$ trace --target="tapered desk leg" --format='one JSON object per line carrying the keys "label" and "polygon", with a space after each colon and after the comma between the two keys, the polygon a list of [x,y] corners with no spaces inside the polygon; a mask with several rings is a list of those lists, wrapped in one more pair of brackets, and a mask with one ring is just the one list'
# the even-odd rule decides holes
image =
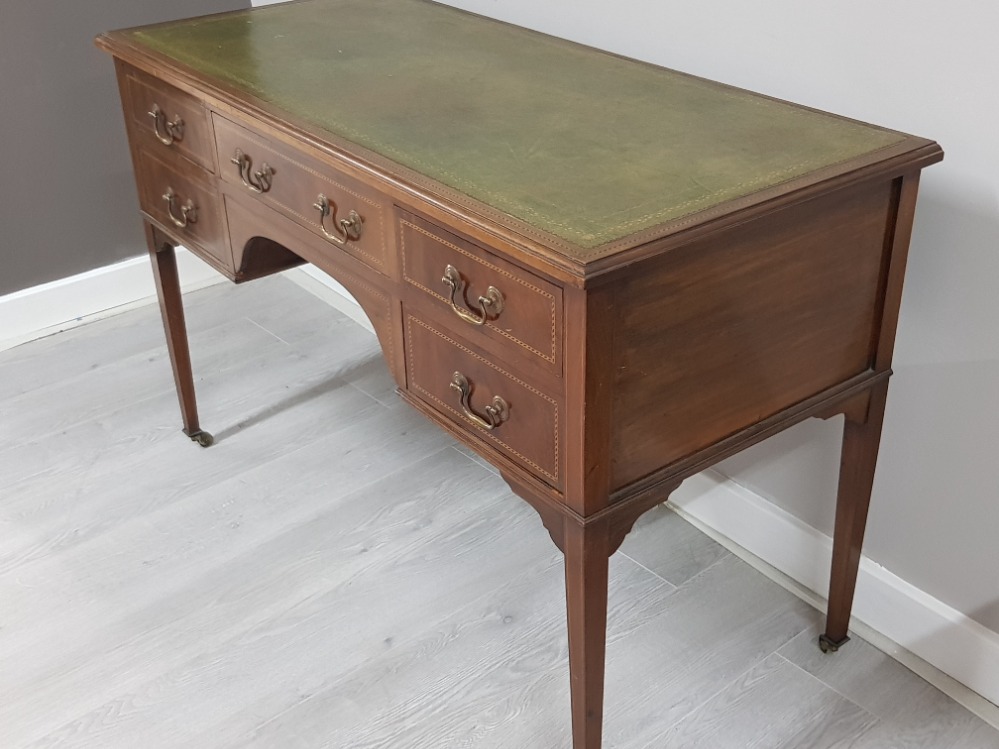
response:
{"label": "tapered desk leg", "polygon": [[572,714],[573,749],[600,749],[602,736],[608,590],[609,546],[608,526],[604,523],[584,527],[571,520],[566,520],[564,544]]}
{"label": "tapered desk leg", "polygon": [[213,436],[200,428],[199,424],[191,362],[174,245],[150,225],[146,223],[146,234],[163,322],[184,426],[184,433],[203,447],[207,447],[213,443]]}
{"label": "tapered desk leg", "polygon": [[888,384],[886,380],[872,389],[866,419],[859,421],[848,416],[845,422],[841,460],[826,631],[819,639],[819,644],[824,652],[835,651],[849,639],[847,635],[880,442]]}

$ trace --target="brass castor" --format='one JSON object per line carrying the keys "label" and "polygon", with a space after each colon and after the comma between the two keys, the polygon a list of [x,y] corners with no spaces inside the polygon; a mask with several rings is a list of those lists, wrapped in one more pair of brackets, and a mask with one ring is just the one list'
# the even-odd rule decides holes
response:
{"label": "brass castor", "polygon": [[193,441],[197,442],[200,446],[206,448],[210,446],[214,443],[214,437],[208,432],[199,429],[198,431],[188,434],[189,438]]}
{"label": "brass castor", "polygon": [[848,636],[839,641],[833,641],[824,634],[818,638],[818,644],[823,653],[833,653],[837,651],[851,639]]}

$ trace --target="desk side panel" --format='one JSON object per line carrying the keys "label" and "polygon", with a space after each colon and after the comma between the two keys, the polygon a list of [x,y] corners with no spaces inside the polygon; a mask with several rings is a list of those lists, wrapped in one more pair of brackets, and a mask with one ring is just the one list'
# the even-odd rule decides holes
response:
{"label": "desk side panel", "polygon": [[770,213],[640,264],[618,285],[611,455],[611,487],[615,491],[870,368],[880,320],[886,262],[897,194],[891,181],[857,185]]}

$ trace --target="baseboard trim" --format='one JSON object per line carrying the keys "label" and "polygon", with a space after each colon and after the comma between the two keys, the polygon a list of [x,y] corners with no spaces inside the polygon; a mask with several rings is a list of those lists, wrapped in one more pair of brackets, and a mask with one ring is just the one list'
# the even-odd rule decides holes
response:
{"label": "baseboard trim", "polygon": [[[143,255],[114,264],[5,295],[0,297],[0,351],[151,302],[155,299],[155,285],[147,256]],[[186,291],[211,285],[226,280],[223,276],[185,249],[178,247],[177,258],[182,287]]]}
{"label": "baseboard trim", "polygon": [[[986,721],[999,729],[999,635],[897,576],[867,557],[862,557],[850,629],[906,665]],[[708,471],[688,479],[671,498],[670,504],[682,515],[752,564],[754,557],[779,574],[771,577],[822,610],[826,609],[824,594],[828,587],[832,540],[757,494],[715,472]]]}

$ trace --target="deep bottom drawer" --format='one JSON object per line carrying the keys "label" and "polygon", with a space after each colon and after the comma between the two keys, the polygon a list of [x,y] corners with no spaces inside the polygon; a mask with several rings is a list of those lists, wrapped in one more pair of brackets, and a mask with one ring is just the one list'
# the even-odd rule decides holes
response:
{"label": "deep bottom drawer", "polygon": [[183,174],[147,152],[140,151],[137,166],[141,207],[145,213],[168,229],[172,235],[195,251],[200,250],[207,260],[231,272],[233,263],[223,226],[220,200],[216,191],[195,177]]}
{"label": "deep bottom drawer", "polygon": [[470,433],[557,488],[562,485],[562,466],[560,404],[559,394],[545,393],[496,365],[485,356],[465,346],[432,324],[408,314],[406,318],[406,343],[409,391]]}

